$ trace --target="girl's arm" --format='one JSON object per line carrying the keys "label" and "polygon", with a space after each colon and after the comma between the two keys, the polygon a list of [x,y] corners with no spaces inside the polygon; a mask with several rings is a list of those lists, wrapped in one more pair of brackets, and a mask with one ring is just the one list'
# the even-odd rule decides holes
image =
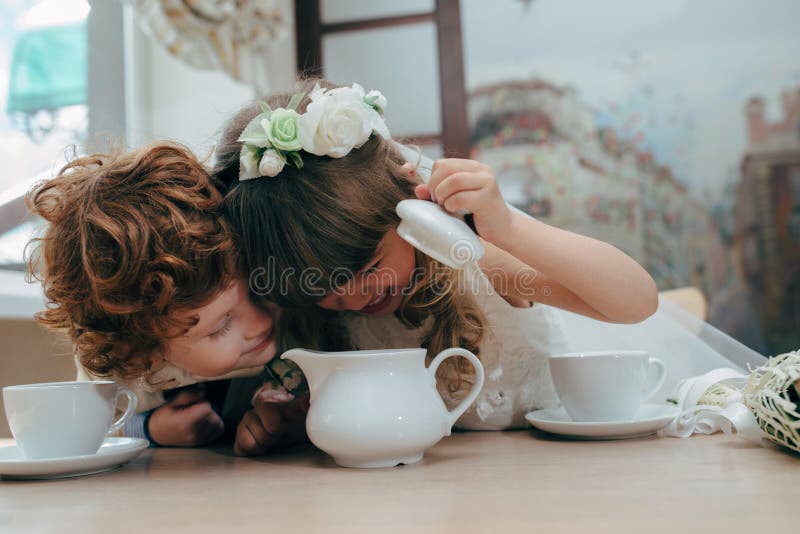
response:
{"label": "girl's arm", "polygon": [[495,291],[514,307],[529,307],[536,302],[552,306],[600,320],[610,322],[609,318],[603,315],[589,305],[581,298],[555,280],[527,265],[509,253],[482,239],[486,252],[479,262],[482,271],[488,278],[492,284]]}
{"label": "girl's arm", "polygon": [[631,258],[618,249],[604,242],[562,230],[511,211],[502,197],[491,169],[487,166],[472,160],[449,159],[437,161],[434,165],[429,184],[417,186],[417,196],[435,201],[451,212],[466,210],[473,214],[476,228],[481,236],[535,271],[537,275],[521,286],[533,291],[531,299],[611,322],[630,323],[642,321],[656,311],[658,299],[655,283],[646,271]]}

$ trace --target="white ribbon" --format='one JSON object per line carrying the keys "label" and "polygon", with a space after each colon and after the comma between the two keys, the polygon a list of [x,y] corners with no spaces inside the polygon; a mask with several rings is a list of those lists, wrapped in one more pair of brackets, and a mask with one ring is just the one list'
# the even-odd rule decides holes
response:
{"label": "white ribbon", "polygon": [[[735,435],[756,443],[760,443],[764,435],[754,415],[742,400],[741,387],[748,376],[731,368],[719,368],[702,375],[683,381],[678,388],[677,399],[681,413],[668,425],[658,433],[663,436],[680,437],[688,437],[694,434],[711,434],[721,431],[728,435]],[[728,381],[736,386],[736,391],[724,399],[725,406],[697,404],[703,396],[711,387]]]}

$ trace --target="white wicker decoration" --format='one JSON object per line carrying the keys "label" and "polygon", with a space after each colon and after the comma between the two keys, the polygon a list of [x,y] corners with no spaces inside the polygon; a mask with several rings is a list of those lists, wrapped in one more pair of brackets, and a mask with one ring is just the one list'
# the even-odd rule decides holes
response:
{"label": "white wicker decoration", "polygon": [[144,30],[172,54],[194,67],[202,69],[222,69],[234,78],[255,87],[259,92],[268,92],[270,88],[269,60],[266,53],[271,46],[282,46],[290,33],[286,14],[290,6],[287,0],[132,0],[139,21]]}
{"label": "white wicker decoration", "polygon": [[752,372],[743,391],[744,404],[753,412],[761,428],[767,435],[767,439],[800,453],[800,352],[795,351],[771,358],[765,365],[759,367]]}

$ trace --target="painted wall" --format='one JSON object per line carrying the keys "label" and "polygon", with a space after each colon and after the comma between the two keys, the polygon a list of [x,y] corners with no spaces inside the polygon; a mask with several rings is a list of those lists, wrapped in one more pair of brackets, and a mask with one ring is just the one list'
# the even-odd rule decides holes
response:
{"label": "painted wall", "polygon": [[[662,289],[685,285],[699,286],[711,301],[710,322],[758,350],[772,354],[800,347],[800,313],[795,296],[800,280],[796,267],[800,221],[800,187],[792,188],[800,166],[800,42],[797,38],[800,4],[791,0],[725,0],[642,2],[634,0],[571,0],[501,0],[492,3],[462,0],[462,25],[470,122],[473,126],[473,155],[493,165],[502,187],[524,208],[557,225],[598,237],[623,248],[648,268]],[[760,181],[761,200],[741,192],[744,182]],[[753,170],[753,158],[760,158],[762,171]]]}

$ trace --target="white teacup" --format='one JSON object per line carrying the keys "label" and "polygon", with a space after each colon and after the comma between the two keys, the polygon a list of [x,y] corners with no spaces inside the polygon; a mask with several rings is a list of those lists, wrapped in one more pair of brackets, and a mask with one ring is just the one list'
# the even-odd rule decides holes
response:
{"label": "white teacup", "polygon": [[575,353],[550,356],[549,361],[551,375],[560,400],[568,415],[576,422],[589,422],[622,421],[631,420],[642,403],[662,387],[666,377],[665,365],[660,359],[649,357],[648,351],[600,351]]}
{"label": "white teacup", "polygon": [[[6,415],[12,434],[25,457],[33,459],[90,455],[97,452],[108,434],[119,430],[134,413],[137,405],[136,395],[130,390],[119,386],[113,381],[60,382],[10,386],[2,389]],[[128,398],[128,404],[122,416],[112,423],[118,398],[123,395]]]}

